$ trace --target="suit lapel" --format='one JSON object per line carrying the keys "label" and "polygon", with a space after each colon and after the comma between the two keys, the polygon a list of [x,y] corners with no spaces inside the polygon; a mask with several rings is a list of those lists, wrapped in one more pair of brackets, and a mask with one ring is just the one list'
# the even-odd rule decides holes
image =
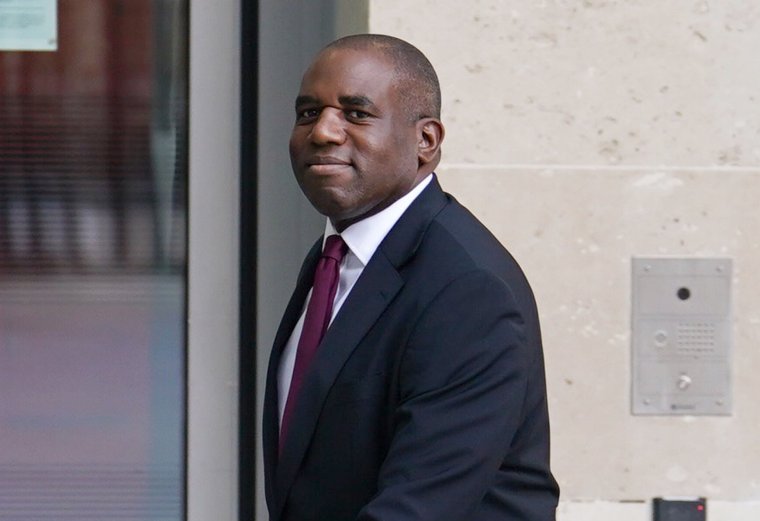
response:
{"label": "suit lapel", "polygon": [[317,423],[323,403],[339,372],[350,355],[402,286],[403,282],[395,269],[386,259],[380,260],[374,258],[367,266],[325,335],[299,393],[299,398],[292,417],[286,444],[278,462],[276,474],[276,488],[285,496],[303,458]]}
{"label": "suit lapel", "polygon": [[[269,485],[274,483],[277,460],[279,431],[278,392],[277,376],[282,352],[302,312],[304,302],[312,285],[314,272],[321,252],[322,240],[320,239],[314,245],[306,256],[297,280],[296,287],[287,306],[276,334],[269,362],[266,383],[263,416],[262,441],[263,445],[264,469],[266,476],[265,483]],[[268,485],[266,493],[271,506],[275,493]]]}
{"label": "suit lapel", "polygon": [[[321,409],[328,393],[344,364],[369,330],[374,325],[405,283],[398,269],[412,257],[433,218],[446,204],[446,198],[435,178],[409,208],[384,240],[365,268],[326,334],[299,392],[299,398],[292,418],[286,445],[282,451],[274,475],[277,510],[272,519],[279,518],[290,488],[307,450],[317,424]],[[304,298],[311,284],[311,276],[306,277],[310,281],[300,300],[295,319],[289,316],[295,293],[278,334],[269,368],[266,406],[275,409],[267,423],[277,425],[276,406],[276,382],[279,354],[298,318]],[[276,438],[265,443],[265,452],[269,451],[270,461],[275,461],[277,452]],[[277,436],[277,427],[268,434]],[[271,473],[266,481],[272,484]]]}

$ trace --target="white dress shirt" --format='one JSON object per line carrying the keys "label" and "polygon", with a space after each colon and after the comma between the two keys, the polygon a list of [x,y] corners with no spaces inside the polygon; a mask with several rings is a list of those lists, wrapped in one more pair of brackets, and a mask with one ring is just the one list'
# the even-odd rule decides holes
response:
{"label": "white dress shirt", "polygon": [[[432,173],[408,193],[383,210],[351,225],[340,234],[348,247],[348,251],[340,265],[339,283],[333,305],[331,323],[336,316],[365,267],[385,237],[411,204],[434,178]],[[282,420],[295,363],[298,342],[301,335],[307,307],[311,296],[311,290],[305,301],[301,315],[284,349],[278,370],[279,419]],[[327,219],[324,238],[337,233],[330,220]]]}

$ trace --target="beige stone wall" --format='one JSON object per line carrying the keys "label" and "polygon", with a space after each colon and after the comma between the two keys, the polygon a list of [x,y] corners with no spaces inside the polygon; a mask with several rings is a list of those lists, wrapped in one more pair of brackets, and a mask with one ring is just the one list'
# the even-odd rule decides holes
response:
{"label": "beige stone wall", "polygon": [[[760,519],[760,358],[760,4],[755,0],[491,0],[473,1],[370,0],[370,31],[398,35],[419,46],[430,58],[441,76],[447,134],[440,174],[443,185],[481,218],[521,262],[535,289],[543,322],[553,434],[553,465],[563,490],[559,519],[566,521],[606,519],[650,520],[649,499],[663,495],[706,495],[711,521]],[[633,417],[630,413],[630,256],[662,254],[686,256],[727,256],[734,259],[733,415],[729,417]]]}

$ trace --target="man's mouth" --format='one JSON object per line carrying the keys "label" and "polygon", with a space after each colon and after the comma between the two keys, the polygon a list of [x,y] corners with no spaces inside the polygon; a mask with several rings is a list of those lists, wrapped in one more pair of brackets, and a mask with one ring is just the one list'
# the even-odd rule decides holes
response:
{"label": "man's mouth", "polygon": [[309,170],[315,173],[329,174],[337,172],[353,165],[350,161],[331,156],[315,156],[306,160],[306,165]]}
{"label": "man's mouth", "polygon": [[310,158],[306,162],[307,166],[324,165],[341,165],[346,166],[351,164],[351,162],[347,160],[342,159],[331,156],[315,156]]}

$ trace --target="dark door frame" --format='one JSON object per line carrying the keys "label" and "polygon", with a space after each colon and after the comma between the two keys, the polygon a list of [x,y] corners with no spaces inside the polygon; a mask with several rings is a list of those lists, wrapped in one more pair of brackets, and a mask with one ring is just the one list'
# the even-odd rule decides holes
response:
{"label": "dark door frame", "polygon": [[256,358],[257,346],[256,341],[257,319],[256,306],[257,284],[257,174],[258,60],[258,36],[259,0],[241,0],[241,100],[240,123],[241,127],[240,170],[240,252],[239,334],[240,338],[239,365],[239,489],[238,493],[239,519],[243,521],[255,520],[256,509],[256,454],[259,413],[256,406],[256,379],[257,369]]}

